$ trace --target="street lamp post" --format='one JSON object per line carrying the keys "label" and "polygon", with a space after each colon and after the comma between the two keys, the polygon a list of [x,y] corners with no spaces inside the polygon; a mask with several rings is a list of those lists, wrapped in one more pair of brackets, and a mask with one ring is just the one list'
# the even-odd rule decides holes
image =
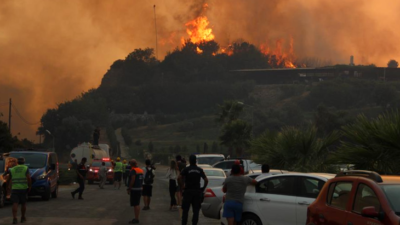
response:
{"label": "street lamp post", "polygon": [[53,152],[55,152],[55,139],[54,135],[52,135],[52,133],[48,130],[46,130],[47,133],[52,136],[53,141]]}

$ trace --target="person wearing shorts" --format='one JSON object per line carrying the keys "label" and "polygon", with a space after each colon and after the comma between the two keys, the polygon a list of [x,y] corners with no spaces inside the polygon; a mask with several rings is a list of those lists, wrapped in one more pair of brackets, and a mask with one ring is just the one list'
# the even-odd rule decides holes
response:
{"label": "person wearing shorts", "polygon": [[26,215],[25,217],[26,209],[27,195],[31,188],[31,179],[28,168],[25,164],[25,158],[18,158],[18,165],[10,169],[10,175],[8,179],[12,184],[12,188],[11,195],[10,199],[13,205],[12,208],[13,220],[13,224],[18,224],[17,217],[18,209],[18,205],[21,204],[21,223],[26,222]]}
{"label": "person wearing shorts", "polygon": [[244,196],[246,191],[247,186],[250,184],[256,185],[257,181],[249,177],[241,175],[241,169],[240,165],[234,164],[232,167],[232,172],[231,176],[227,177],[224,183],[223,190],[226,194],[226,199],[224,205],[223,217],[227,218],[228,225],[235,225],[240,223],[243,209]]}
{"label": "person wearing shorts", "polygon": [[[149,210],[150,208],[150,203],[152,195],[152,190],[153,186],[152,185],[154,180],[155,172],[154,173],[155,168],[151,165],[151,162],[148,158],[145,162],[146,166],[142,168],[143,172],[143,188],[142,193],[144,204],[144,206],[142,210]],[[146,177],[150,176],[150,174],[153,178],[151,182],[147,181],[149,183],[146,183]]]}
{"label": "person wearing shorts", "polygon": [[128,179],[129,185],[127,191],[128,195],[130,195],[130,205],[134,208],[134,212],[135,218],[130,221],[129,220],[129,224],[138,224],[139,222],[140,208],[140,199],[142,194],[143,176],[143,170],[137,167],[137,161],[133,159],[129,162],[132,168],[129,175]]}

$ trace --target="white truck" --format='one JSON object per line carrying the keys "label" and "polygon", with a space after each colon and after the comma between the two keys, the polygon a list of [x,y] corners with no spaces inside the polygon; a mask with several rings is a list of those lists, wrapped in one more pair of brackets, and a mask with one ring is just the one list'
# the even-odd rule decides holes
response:
{"label": "white truck", "polygon": [[70,157],[70,163],[73,164],[75,160],[79,163],[83,157],[87,157],[87,164],[91,165],[90,164],[94,161],[92,160],[101,160],[105,158],[109,158],[109,146],[106,144],[100,144],[97,146],[93,145],[89,143],[83,143],[71,150]]}

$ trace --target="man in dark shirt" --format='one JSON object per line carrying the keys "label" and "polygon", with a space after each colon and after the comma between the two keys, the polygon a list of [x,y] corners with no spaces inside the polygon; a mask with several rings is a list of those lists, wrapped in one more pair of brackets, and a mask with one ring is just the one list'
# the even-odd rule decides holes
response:
{"label": "man in dark shirt", "polygon": [[87,170],[86,165],[87,160],[84,156],[82,159],[80,164],[78,164],[77,169],[77,181],[79,184],[79,186],[75,191],[71,192],[72,197],[75,198],[75,194],[78,193],[79,193],[79,200],[83,200],[82,195],[83,192],[85,188],[85,182]]}
{"label": "man in dark shirt", "polygon": [[[191,166],[184,168],[178,178],[179,183],[182,191],[184,190],[183,194],[183,198],[182,209],[183,210],[182,217],[182,225],[186,225],[188,218],[188,214],[191,204],[193,208],[193,212],[192,225],[197,225],[199,217],[199,213],[201,205],[203,193],[208,184],[208,180],[204,172],[201,168],[196,165],[196,155],[191,155],[189,159],[190,165]],[[201,177],[204,181],[204,187],[200,188],[200,183]]]}
{"label": "man in dark shirt", "polygon": [[183,162],[182,159],[181,155],[177,155],[176,157],[176,161],[178,166],[179,172],[182,172],[183,169],[186,168],[186,163]]}

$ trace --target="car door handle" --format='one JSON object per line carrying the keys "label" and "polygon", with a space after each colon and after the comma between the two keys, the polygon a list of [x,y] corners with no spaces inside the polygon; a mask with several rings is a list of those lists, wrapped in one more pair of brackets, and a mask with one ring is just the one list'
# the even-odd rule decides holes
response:
{"label": "car door handle", "polygon": [[310,203],[305,201],[301,202],[298,202],[299,205],[310,205]]}
{"label": "car door handle", "polygon": [[267,198],[261,198],[260,201],[264,201],[269,202],[271,200]]}

